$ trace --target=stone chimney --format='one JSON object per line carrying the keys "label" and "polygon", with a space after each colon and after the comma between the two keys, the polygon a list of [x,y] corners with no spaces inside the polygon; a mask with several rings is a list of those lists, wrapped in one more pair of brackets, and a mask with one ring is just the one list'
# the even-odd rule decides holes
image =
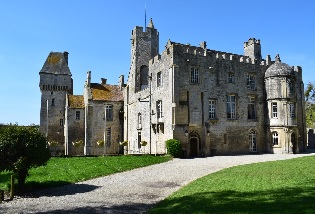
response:
{"label": "stone chimney", "polygon": [[67,64],[68,64],[68,57],[69,53],[66,51],[64,52],[63,53],[64,57]]}
{"label": "stone chimney", "polygon": [[121,91],[124,87],[124,75],[121,75],[119,78],[119,87]]}
{"label": "stone chimney", "polygon": [[101,83],[102,85],[106,85],[107,83],[107,79],[105,78],[101,78]]}

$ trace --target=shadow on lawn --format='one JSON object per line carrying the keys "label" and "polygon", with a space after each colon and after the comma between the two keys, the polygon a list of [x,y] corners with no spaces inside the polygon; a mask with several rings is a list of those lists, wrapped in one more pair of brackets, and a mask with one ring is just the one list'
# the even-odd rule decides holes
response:
{"label": "shadow on lawn", "polygon": [[152,213],[262,213],[315,213],[315,187],[306,189],[298,188],[294,188],[274,190],[248,193],[244,192],[229,191],[219,192],[211,192],[199,193],[187,196],[165,200],[158,204]]}
{"label": "shadow on lawn", "polygon": [[[98,186],[85,184],[72,184],[68,182],[60,181],[57,182],[53,181],[48,181],[50,182],[45,182],[40,184],[38,183],[28,183],[28,186],[35,187],[35,189],[43,189],[43,190],[35,191],[30,191],[32,192],[26,196],[31,197],[39,197],[43,196],[52,197],[58,196],[73,195],[79,193],[84,193],[92,191],[98,188]],[[51,187],[55,186],[59,186],[57,187],[51,188],[47,188],[47,186]],[[44,189],[42,188],[46,188],[47,189]]]}

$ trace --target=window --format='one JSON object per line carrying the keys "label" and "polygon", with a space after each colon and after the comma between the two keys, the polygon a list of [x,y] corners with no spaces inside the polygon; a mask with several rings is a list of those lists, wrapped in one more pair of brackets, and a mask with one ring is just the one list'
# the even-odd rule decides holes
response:
{"label": "window", "polygon": [[288,82],[288,91],[289,95],[293,95],[294,93],[294,81],[292,80],[288,80],[287,84]]}
{"label": "window", "polygon": [[144,66],[141,66],[140,71],[140,90],[143,90],[147,88],[148,86],[148,79],[149,69],[146,65],[142,65]]}
{"label": "window", "polygon": [[163,73],[159,72],[157,74],[157,87],[161,87],[162,85],[162,74]]}
{"label": "window", "polygon": [[249,139],[250,151],[255,152],[257,151],[256,134],[254,130],[253,130],[252,129],[249,133]]}
{"label": "window", "polygon": [[248,75],[247,76],[247,87],[248,89],[255,90],[255,76],[250,74]]}
{"label": "window", "polygon": [[76,116],[76,120],[80,120],[80,111],[76,111],[75,118]]}
{"label": "window", "polygon": [[248,119],[256,119],[256,115],[255,102],[255,97],[248,97]]}
{"label": "window", "polygon": [[227,118],[230,119],[236,119],[236,96],[234,95],[228,95],[227,98]]}
{"label": "window", "polygon": [[160,100],[156,102],[156,108],[157,114],[157,118],[162,118],[162,101]]}
{"label": "window", "polygon": [[216,102],[213,98],[212,100],[209,100],[209,119],[215,119],[216,117]]}
{"label": "window", "polygon": [[62,119],[60,119],[60,126],[63,126],[64,124],[64,120]]}
{"label": "window", "polygon": [[194,84],[200,83],[199,82],[199,70],[196,68],[191,68],[191,80],[190,78],[191,81],[190,82]]}
{"label": "window", "polygon": [[52,102],[52,104],[50,105],[55,106],[55,99],[53,97]]}
{"label": "window", "polygon": [[234,77],[234,73],[228,73],[228,83],[234,83],[235,82]]}
{"label": "window", "polygon": [[113,109],[112,105],[107,105],[105,106],[106,110],[106,120],[108,121],[112,121],[113,119]]}
{"label": "window", "polygon": [[111,141],[111,127],[110,127],[106,129],[106,143],[107,147],[110,147]]}
{"label": "window", "polygon": [[289,117],[291,118],[295,118],[295,103],[289,103]]}
{"label": "window", "polygon": [[141,113],[138,113],[138,129],[141,129],[142,127],[142,117]]}
{"label": "window", "polygon": [[278,117],[277,110],[277,104],[278,103],[274,102],[271,104],[272,114],[272,118],[277,118]]}
{"label": "window", "polygon": [[273,146],[278,145],[278,133],[277,132],[273,132],[272,136],[272,140]]}

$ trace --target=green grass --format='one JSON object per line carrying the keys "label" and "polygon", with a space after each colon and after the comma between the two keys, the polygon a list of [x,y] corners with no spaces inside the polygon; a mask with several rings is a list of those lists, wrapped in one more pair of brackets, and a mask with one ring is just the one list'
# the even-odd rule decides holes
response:
{"label": "green grass", "polygon": [[[109,156],[105,157],[81,157],[59,158],[51,158],[48,162],[46,166],[35,168],[33,168],[29,171],[29,175],[26,180],[26,188],[29,190],[35,190],[69,184],[115,173],[121,172],[129,170],[154,164],[165,162],[171,159],[171,156]],[[0,189],[7,189],[7,188],[11,173],[3,172],[0,175]]]}
{"label": "green grass", "polygon": [[195,181],[176,192],[153,208],[149,213],[315,213],[315,156],[299,158],[289,160],[260,163],[248,165],[244,165],[226,169],[206,176]]}

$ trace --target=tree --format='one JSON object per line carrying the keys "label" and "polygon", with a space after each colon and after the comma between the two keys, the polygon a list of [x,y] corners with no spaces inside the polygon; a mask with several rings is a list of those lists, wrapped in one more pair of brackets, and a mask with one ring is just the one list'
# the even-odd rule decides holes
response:
{"label": "tree", "polygon": [[19,190],[23,190],[25,186],[25,181],[28,174],[29,169],[45,165],[50,158],[50,150],[46,146],[46,139],[38,130],[35,126],[23,127],[16,125],[18,124],[13,125],[12,124],[0,127],[0,171],[12,171],[17,177]]}
{"label": "tree", "polygon": [[305,101],[306,119],[306,123],[307,127],[314,128],[315,128],[315,91],[315,83],[311,82],[309,83],[308,83],[304,94],[305,96]]}

